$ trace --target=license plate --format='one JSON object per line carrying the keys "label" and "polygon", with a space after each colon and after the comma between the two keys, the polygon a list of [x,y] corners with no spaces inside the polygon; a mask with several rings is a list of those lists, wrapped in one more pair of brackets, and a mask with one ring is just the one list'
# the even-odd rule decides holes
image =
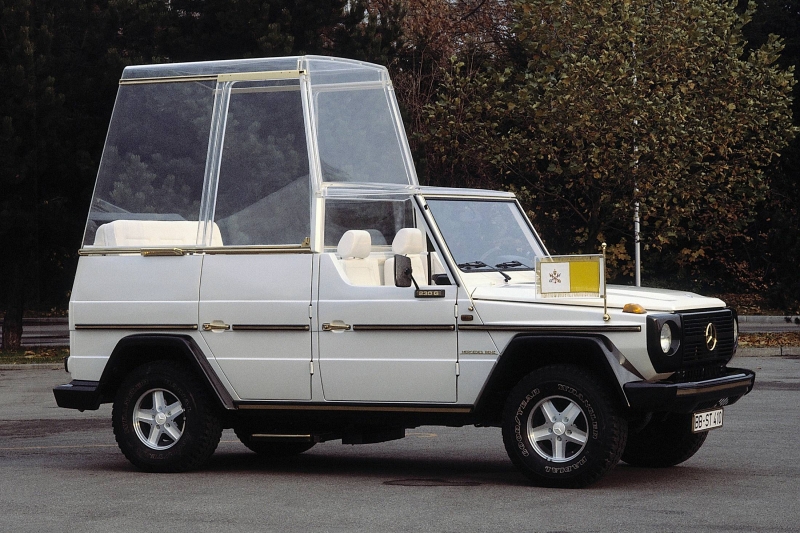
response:
{"label": "license plate", "polygon": [[721,427],[723,426],[723,408],[706,411],[693,413],[693,432],[696,433],[702,432]]}

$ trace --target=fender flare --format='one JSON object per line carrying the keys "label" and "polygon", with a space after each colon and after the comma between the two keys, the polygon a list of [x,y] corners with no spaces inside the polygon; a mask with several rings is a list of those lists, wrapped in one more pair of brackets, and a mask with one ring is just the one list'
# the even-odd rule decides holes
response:
{"label": "fender flare", "polygon": [[598,378],[609,385],[615,398],[625,407],[630,406],[623,388],[624,383],[642,378],[633,373],[636,370],[631,367],[609,339],[602,335],[518,333],[508,344],[499,357],[481,392],[475,405],[475,411],[480,417],[497,423],[508,393],[523,377],[539,368],[552,364],[578,364],[599,373]]}
{"label": "fender flare", "polygon": [[130,370],[146,362],[162,359],[181,360],[193,368],[208,386],[218,400],[221,407],[227,410],[236,410],[234,401],[210,364],[206,355],[191,336],[185,335],[144,333],[126,336],[118,342],[108,360],[100,379],[99,386],[102,402],[112,402],[118,386]]}

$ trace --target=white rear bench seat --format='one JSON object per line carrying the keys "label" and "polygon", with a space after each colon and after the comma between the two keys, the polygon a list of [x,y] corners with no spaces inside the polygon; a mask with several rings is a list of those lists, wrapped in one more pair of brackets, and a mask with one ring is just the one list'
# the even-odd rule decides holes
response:
{"label": "white rear bench seat", "polygon": [[[98,227],[95,237],[94,246],[103,247],[132,247],[187,246],[196,245],[199,221],[164,221],[142,220],[115,220]],[[217,224],[213,224],[211,246],[223,246],[221,234]]]}

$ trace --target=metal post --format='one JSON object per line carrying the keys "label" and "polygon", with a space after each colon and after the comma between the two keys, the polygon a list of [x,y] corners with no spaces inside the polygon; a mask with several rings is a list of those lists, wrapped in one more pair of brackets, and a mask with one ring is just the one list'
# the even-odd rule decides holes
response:
{"label": "metal post", "polygon": [[[635,158],[634,165],[634,217],[635,273],[635,283],[636,287],[641,287],[640,227],[640,213],[639,215],[640,206],[638,198],[639,193],[636,173],[638,169],[638,146],[636,142],[636,131],[638,128],[638,119],[633,119],[634,131],[634,135],[633,150]],[[633,78],[632,83],[635,91],[638,80],[635,67],[636,63],[636,59],[635,42],[632,42],[633,74]]]}
{"label": "metal post", "polygon": [[641,287],[641,268],[640,245],[640,230],[639,201],[636,199],[634,209],[634,228],[635,250],[635,284],[637,287]]}

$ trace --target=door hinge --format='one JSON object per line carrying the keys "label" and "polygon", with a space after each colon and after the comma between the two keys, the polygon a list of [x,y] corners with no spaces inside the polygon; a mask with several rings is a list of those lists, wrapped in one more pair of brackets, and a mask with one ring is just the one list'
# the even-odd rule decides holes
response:
{"label": "door hinge", "polygon": [[455,365],[456,372],[456,376],[460,376],[460,365],[457,361]]}
{"label": "door hinge", "polygon": [[310,374],[313,375],[314,373],[314,365],[313,361],[310,361]]}

